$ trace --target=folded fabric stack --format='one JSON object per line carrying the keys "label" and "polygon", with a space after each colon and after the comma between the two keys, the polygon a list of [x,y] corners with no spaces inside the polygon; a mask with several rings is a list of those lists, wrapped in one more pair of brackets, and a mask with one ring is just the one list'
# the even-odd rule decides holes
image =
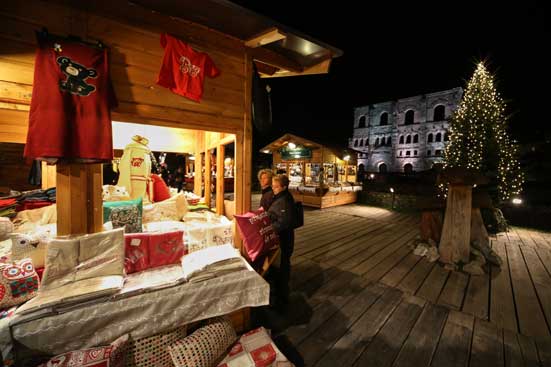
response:
{"label": "folded fabric stack", "polygon": [[225,274],[247,268],[246,264],[235,248],[229,244],[221,246],[209,247],[192,253],[187,255],[182,258],[182,266],[185,279],[189,282],[197,282],[221,276]]}
{"label": "folded fabric stack", "polygon": [[17,211],[29,210],[30,209],[35,209],[43,207],[48,206],[56,202],[56,188],[51,188],[46,190],[40,189],[22,192],[21,196],[17,197]]}
{"label": "folded fabric stack", "polygon": [[15,198],[10,198],[8,199],[0,199],[0,216],[5,217],[11,217],[9,218],[15,217],[16,213],[16,210],[17,202]]}

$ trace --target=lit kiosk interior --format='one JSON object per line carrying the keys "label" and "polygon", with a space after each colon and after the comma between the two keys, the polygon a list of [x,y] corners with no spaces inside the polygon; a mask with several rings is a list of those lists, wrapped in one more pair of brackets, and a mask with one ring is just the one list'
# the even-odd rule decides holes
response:
{"label": "lit kiosk interior", "polygon": [[286,134],[278,139],[261,149],[262,153],[273,155],[273,168],[275,172],[286,173],[290,179],[289,189],[296,201],[300,201],[306,206],[324,208],[357,202],[357,194],[362,188],[361,184],[357,182],[355,155],[344,149],[329,147],[313,141],[291,134]]}

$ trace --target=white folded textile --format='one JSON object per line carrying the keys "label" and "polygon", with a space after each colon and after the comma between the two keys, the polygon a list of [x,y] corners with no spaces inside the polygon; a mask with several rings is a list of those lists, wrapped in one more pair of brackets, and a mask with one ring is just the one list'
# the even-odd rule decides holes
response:
{"label": "white folded textile", "polygon": [[182,266],[184,277],[187,281],[192,281],[192,278],[199,277],[203,279],[211,278],[232,271],[245,268],[244,260],[239,254],[238,250],[229,244],[220,246],[208,247],[186,255],[182,259]]}

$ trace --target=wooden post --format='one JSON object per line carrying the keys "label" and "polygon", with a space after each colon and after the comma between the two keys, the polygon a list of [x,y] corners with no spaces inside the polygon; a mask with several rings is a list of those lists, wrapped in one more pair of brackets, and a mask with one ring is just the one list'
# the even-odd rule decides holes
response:
{"label": "wooden post", "polygon": [[216,183],[216,213],[220,215],[224,214],[224,163],[225,148],[224,145],[219,145],[217,148]]}
{"label": "wooden post", "polygon": [[345,178],[344,182],[347,182],[348,180],[348,165],[346,161],[344,162],[346,162],[344,168],[345,166]]}
{"label": "wooden post", "polygon": [[205,153],[205,201],[206,203],[209,208],[211,207],[211,176],[212,178],[211,171],[211,150],[207,149]]}
{"label": "wooden post", "polygon": [[243,156],[243,187],[242,206],[243,212],[248,212],[251,208],[251,188],[252,166],[252,159],[253,155],[252,150],[252,124],[251,117],[252,103],[251,99],[252,93],[253,67],[253,60],[252,55],[248,52],[246,52],[244,57],[245,67],[245,99],[244,103],[245,107],[244,112],[244,135],[243,148],[241,152]]}
{"label": "wooden post", "polygon": [[439,249],[440,255],[440,260],[445,263],[453,264],[459,262],[468,263],[470,255],[470,240],[472,193],[472,185],[456,184],[450,184],[448,194],[444,221]]}
{"label": "wooden post", "polygon": [[196,133],[195,155],[194,168],[194,193],[202,198],[202,185],[203,181],[202,164],[202,155],[204,143],[204,132],[198,130]]}
{"label": "wooden post", "polygon": [[56,168],[57,172],[56,178],[57,186],[57,235],[65,235],[82,234],[100,232],[103,224],[102,189],[102,168],[101,164],[65,164],[59,163]]}
{"label": "wooden post", "polygon": [[[240,134],[236,134],[235,149],[235,165],[234,186],[234,190],[235,214],[241,214],[245,213],[243,195],[243,188],[244,190],[243,180],[245,179],[243,165],[244,167],[243,146],[244,142],[243,133],[238,133]],[[242,240],[237,230],[234,233],[234,247],[238,249],[242,252]]]}

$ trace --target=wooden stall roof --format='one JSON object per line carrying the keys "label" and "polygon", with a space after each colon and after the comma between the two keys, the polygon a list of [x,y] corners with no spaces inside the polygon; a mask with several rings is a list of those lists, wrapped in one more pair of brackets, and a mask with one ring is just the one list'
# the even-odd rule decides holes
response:
{"label": "wooden stall roof", "polygon": [[328,73],[331,60],[342,55],[342,51],[336,48],[243,7],[225,0],[133,0],[134,4],[153,10],[162,14],[188,20],[205,26],[244,41],[246,46],[252,48],[252,54],[258,70],[263,77],[276,77]]}
{"label": "wooden stall roof", "polygon": [[267,154],[271,154],[290,142],[304,146],[310,149],[326,149],[342,160],[347,155],[351,156],[349,162],[354,163],[356,160],[356,153],[358,152],[352,149],[340,147],[334,144],[323,143],[301,137],[290,133],[287,133],[259,150],[261,152]]}

